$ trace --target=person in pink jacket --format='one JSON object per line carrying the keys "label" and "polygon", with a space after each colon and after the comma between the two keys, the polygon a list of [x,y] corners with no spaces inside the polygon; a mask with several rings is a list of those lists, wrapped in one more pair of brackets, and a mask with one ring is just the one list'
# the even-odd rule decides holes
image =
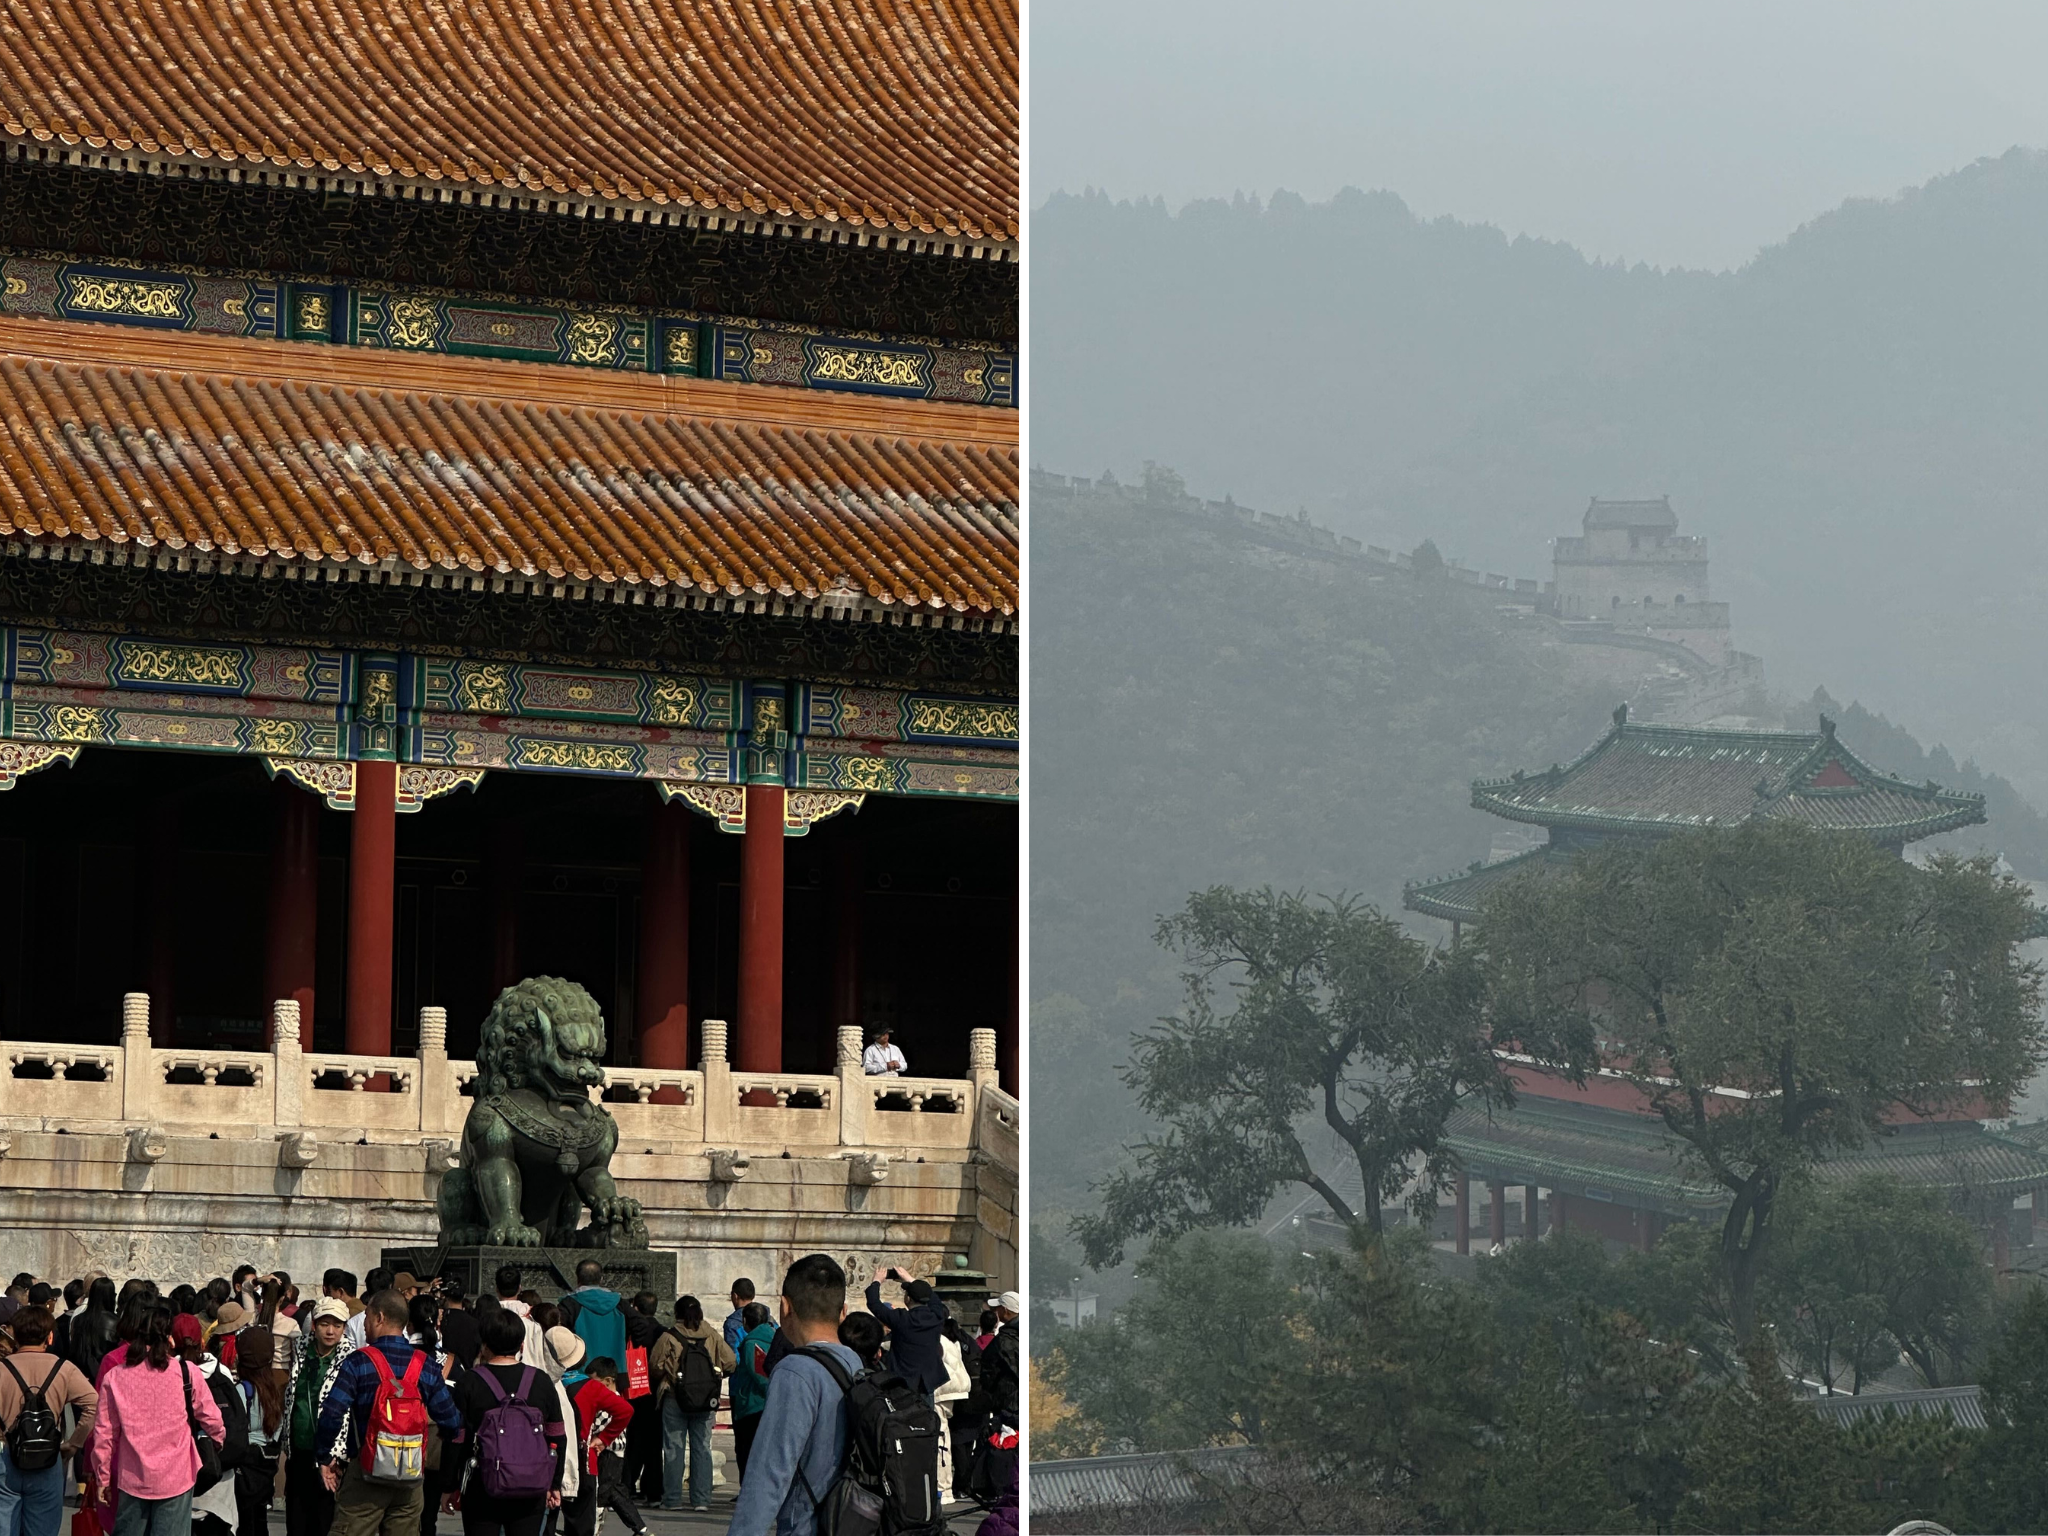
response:
{"label": "person in pink jacket", "polygon": [[119,1361],[104,1374],[90,1449],[89,1482],[119,1495],[113,1536],[190,1536],[192,1498],[200,1464],[192,1422],[218,1443],[225,1432],[220,1412],[200,1371],[176,1357],[173,1346],[173,1313],[167,1303],[150,1310],[133,1341],[109,1356]]}

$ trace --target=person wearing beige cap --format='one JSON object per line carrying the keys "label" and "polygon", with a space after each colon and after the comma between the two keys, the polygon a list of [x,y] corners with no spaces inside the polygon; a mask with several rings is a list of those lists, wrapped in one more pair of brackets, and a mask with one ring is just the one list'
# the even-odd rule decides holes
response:
{"label": "person wearing beige cap", "polygon": [[219,1360],[231,1369],[237,1365],[235,1335],[248,1322],[249,1312],[236,1301],[227,1301],[219,1307],[208,1337],[214,1352]]}
{"label": "person wearing beige cap", "polygon": [[345,1337],[349,1310],[340,1298],[325,1295],[306,1313],[307,1327],[296,1339],[286,1388],[285,1507],[287,1536],[328,1536],[335,1503],[321,1476],[316,1430],[320,1404],[337,1365],[354,1347]]}
{"label": "person wearing beige cap", "polygon": [[544,1331],[544,1342],[548,1357],[547,1366],[550,1375],[558,1380],[581,1363],[585,1357],[586,1345],[578,1335],[567,1327],[557,1325]]}

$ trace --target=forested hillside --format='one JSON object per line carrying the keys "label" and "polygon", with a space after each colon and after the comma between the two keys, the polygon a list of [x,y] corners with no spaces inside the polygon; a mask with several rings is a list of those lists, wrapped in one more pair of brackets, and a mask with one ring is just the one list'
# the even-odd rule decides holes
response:
{"label": "forested hillside", "polygon": [[2048,721],[2023,670],[2048,630],[2048,443],[2031,408],[2048,376],[2048,159],[2016,150],[1882,202],[1854,202],[1818,217],[1736,273],[1715,275],[1596,265],[1566,247],[1445,220],[1418,221],[1393,194],[1351,192],[1316,207],[1289,196],[1165,207],[1058,196],[1034,216],[1034,452],[1044,464],[1088,472],[1166,460],[1209,491],[1283,511],[1301,504],[1346,532],[1405,549],[1425,535],[1473,563],[1515,572],[1539,565],[1547,538],[1572,531],[1588,496],[1671,495],[1687,531],[1713,540],[1715,596],[1733,601],[1743,646],[1769,658],[1775,680],[1803,694],[1822,682],[2048,797]]}
{"label": "forested hillside", "polygon": [[[1197,889],[1222,884],[1354,893],[1396,912],[1403,882],[1446,872],[1485,854],[1500,823],[1468,806],[1472,778],[1571,759],[1603,731],[1616,694],[1572,684],[1543,654],[1520,646],[1487,604],[1399,572],[1374,572],[1243,543],[1128,494],[1033,497],[1032,1048],[1035,1080],[1059,1086],[1034,1098],[1034,1189],[1041,1209],[1079,1205],[1142,1123],[1117,1075],[1132,1035],[1178,1004],[1176,974],[1151,937],[1155,919]],[[1782,708],[1781,724],[1811,730],[1818,710],[1838,716],[1844,741],[1882,770],[1986,794],[1990,823],[1944,840],[1965,851],[2004,850],[2023,874],[2048,879],[2048,824],[2012,787],[1853,702],[1844,709],[1825,694]]]}
{"label": "forested hillside", "polygon": [[1196,888],[1221,883],[1353,892],[1394,911],[1403,881],[1442,872],[1486,851],[1490,828],[1467,804],[1472,777],[1571,756],[1597,734],[1614,702],[1607,694],[1579,695],[1466,604],[1407,576],[1367,577],[1311,560],[1223,542],[1189,521],[1116,499],[1035,497],[1033,503],[1032,925],[1033,1073],[1059,1089],[1034,1098],[1034,1193],[1041,1206],[1075,1201],[1139,1123],[1116,1073],[1131,1035],[1176,1005],[1176,977],[1151,939],[1154,920]]}

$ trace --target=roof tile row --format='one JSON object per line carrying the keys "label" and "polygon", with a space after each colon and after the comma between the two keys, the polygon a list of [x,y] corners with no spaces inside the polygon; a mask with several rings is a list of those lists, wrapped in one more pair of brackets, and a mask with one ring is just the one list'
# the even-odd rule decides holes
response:
{"label": "roof tile row", "polygon": [[81,0],[9,0],[0,23],[0,132],[18,145],[82,146],[127,157],[312,173],[319,182],[353,177],[519,199],[729,211],[861,230],[914,232],[1003,245],[1018,235],[1018,10],[1015,0],[691,0],[660,6],[617,0],[458,0],[436,7],[386,0],[275,6],[204,0],[108,7]]}
{"label": "roof tile row", "polygon": [[285,562],[311,562],[812,600],[844,593],[848,605],[1002,618],[1018,606],[1018,460],[1015,413],[992,409],[908,404],[671,378],[621,377],[521,364],[442,360],[184,336],[150,337],[69,323],[0,318],[0,537],[60,548],[162,547]]}

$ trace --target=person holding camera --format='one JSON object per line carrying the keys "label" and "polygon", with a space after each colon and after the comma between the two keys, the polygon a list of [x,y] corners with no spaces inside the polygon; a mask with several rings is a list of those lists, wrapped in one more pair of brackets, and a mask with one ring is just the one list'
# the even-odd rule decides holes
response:
{"label": "person holding camera", "polygon": [[[894,1369],[932,1404],[936,1390],[948,1380],[940,1342],[947,1313],[930,1283],[894,1266],[878,1268],[866,1291],[867,1309],[879,1319],[889,1334]],[[909,1307],[894,1307],[881,1299],[881,1283],[886,1280],[899,1282]]]}

